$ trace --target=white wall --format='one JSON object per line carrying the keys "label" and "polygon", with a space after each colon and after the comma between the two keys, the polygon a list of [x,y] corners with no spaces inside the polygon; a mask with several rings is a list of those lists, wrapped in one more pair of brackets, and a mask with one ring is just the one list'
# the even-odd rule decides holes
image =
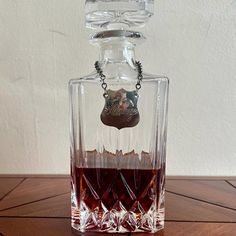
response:
{"label": "white wall", "polygon": [[[46,174],[69,173],[69,133],[67,81],[72,78],[84,75],[93,69],[93,64],[97,57],[98,51],[87,42],[89,31],[84,28],[83,5],[83,0],[0,0],[0,174],[13,173]],[[236,1],[230,0],[158,0],[156,6],[156,14],[143,31],[148,38],[147,42],[137,49],[137,58],[142,61],[145,70],[157,74],[167,74],[171,80],[168,143],[168,175],[236,175]]]}

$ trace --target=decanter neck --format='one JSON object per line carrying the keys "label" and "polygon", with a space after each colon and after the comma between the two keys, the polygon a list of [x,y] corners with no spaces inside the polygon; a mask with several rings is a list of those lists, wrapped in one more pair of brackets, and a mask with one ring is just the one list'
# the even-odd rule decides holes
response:
{"label": "decanter neck", "polygon": [[99,61],[104,65],[112,63],[112,64],[119,63],[126,64],[132,67],[133,69],[135,66],[135,50],[134,52],[135,47],[134,44],[131,43],[127,41],[124,41],[120,42],[113,42],[101,43],[100,46],[100,50]]}
{"label": "decanter neck", "polygon": [[146,39],[140,32],[125,30],[108,30],[106,31],[98,32],[93,35],[90,39],[91,43],[94,44],[99,45],[100,49],[100,53],[99,60],[101,63],[101,65],[106,67],[106,65],[117,64],[127,65],[129,68],[134,69],[135,67],[135,54],[134,50],[137,43],[140,43]]}

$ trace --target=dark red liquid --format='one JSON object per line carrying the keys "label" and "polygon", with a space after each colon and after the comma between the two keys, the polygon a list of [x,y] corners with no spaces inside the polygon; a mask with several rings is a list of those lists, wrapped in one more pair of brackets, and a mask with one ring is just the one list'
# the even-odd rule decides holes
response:
{"label": "dark red liquid", "polygon": [[91,211],[97,210],[102,211],[106,210],[110,211],[113,209],[119,211],[123,209],[127,211],[131,211],[135,212],[138,208],[139,213],[146,213],[155,201],[158,201],[160,188],[161,174],[160,169],[156,170],[150,169],[120,169],[98,168],[75,168],[74,178],[74,183],[77,201],[79,206],[82,200]]}

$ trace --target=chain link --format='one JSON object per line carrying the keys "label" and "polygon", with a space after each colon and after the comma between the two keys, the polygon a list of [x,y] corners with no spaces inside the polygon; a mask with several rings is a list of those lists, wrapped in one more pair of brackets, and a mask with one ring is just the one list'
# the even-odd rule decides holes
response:
{"label": "chain link", "polygon": [[[95,68],[100,77],[102,83],[101,84],[102,89],[103,87],[104,92],[103,96],[106,97],[108,96],[107,89],[107,83],[105,81],[106,77],[103,73],[102,69],[101,69],[98,61],[96,61],[95,64]],[[142,66],[141,62],[137,61],[135,61],[135,66],[138,72],[137,80],[138,80],[135,86],[136,90],[136,93],[138,93],[138,92],[141,88],[141,82],[143,78],[142,70]]]}
{"label": "chain link", "polygon": [[136,68],[138,72],[138,80],[136,86],[136,90],[137,94],[138,92],[141,88],[141,82],[143,78],[142,71],[142,66],[141,62],[137,61],[135,63]]}

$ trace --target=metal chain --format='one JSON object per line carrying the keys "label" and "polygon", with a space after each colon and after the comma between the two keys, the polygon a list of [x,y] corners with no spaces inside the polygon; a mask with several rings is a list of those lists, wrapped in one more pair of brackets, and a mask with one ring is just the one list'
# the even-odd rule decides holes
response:
{"label": "metal chain", "polygon": [[142,70],[142,66],[141,62],[137,61],[135,63],[136,68],[138,72],[138,79],[137,83],[135,87],[136,87],[136,92],[138,92],[141,88],[141,82],[143,78]]}
{"label": "metal chain", "polygon": [[[101,69],[98,61],[96,61],[95,64],[95,68],[100,77],[102,83],[101,86],[103,88],[104,92],[103,96],[106,97],[108,96],[107,89],[107,83],[105,81],[106,77],[103,73],[102,69]],[[141,88],[141,82],[143,78],[142,70],[142,66],[141,62],[137,61],[135,61],[135,66],[138,72],[137,80],[138,80],[135,86],[136,90],[136,93],[138,93],[138,92]]]}

